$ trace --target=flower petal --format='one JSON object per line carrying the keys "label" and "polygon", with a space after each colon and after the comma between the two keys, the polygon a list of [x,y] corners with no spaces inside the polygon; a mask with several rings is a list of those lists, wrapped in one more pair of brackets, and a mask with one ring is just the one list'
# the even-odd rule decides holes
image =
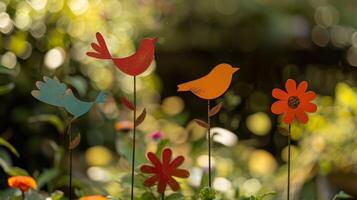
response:
{"label": "flower petal", "polygon": [[161,162],[160,161],[154,153],[150,152],[146,154],[148,155],[147,156],[150,161],[156,166],[154,167],[158,167],[162,168]]}
{"label": "flower petal", "polygon": [[316,104],[308,102],[305,102],[300,105],[301,109],[302,109],[306,112],[310,112],[311,113],[316,112],[317,108]]}
{"label": "flower petal", "polygon": [[273,89],[272,94],[273,97],[277,99],[283,100],[287,100],[288,98],[288,94],[284,91],[278,88],[274,88],[276,89]]}
{"label": "flower petal", "polygon": [[308,85],[307,81],[303,81],[298,85],[297,90],[297,92],[300,94],[302,94],[306,92]]}
{"label": "flower petal", "polygon": [[286,111],[288,108],[287,102],[285,101],[277,101],[273,103],[271,107],[271,110],[273,113],[278,115],[283,113],[286,112]]}
{"label": "flower petal", "polygon": [[149,174],[156,173],[156,168],[152,166],[146,165],[142,165],[144,166],[141,166],[140,170],[142,171],[140,172],[147,173],[151,173]]}
{"label": "flower petal", "polygon": [[295,115],[295,111],[294,111],[290,109],[290,110],[287,111],[284,116],[283,121],[287,124],[291,124],[294,119]]}
{"label": "flower petal", "polygon": [[144,181],[144,186],[148,187],[152,187],[159,179],[160,178],[156,175],[154,176],[153,176],[149,178]]}
{"label": "flower petal", "polygon": [[286,82],[285,86],[287,91],[289,95],[295,94],[296,92],[296,81],[292,79],[288,79]]}
{"label": "flower petal", "polygon": [[166,188],[167,182],[161,179],[160,180],[158,186],[157,191],[162,194],[163,193],[165,192]]}
{"label": "flower petal", "polygon": [[312,91],[310,91],[306,92],[303,96],[302,94],[302,100],[308,102],[314,100],[316,97],[316,93]]}
{"label": "flower petal", "polygon": [[176,158],[171,162],[169,167],[173,169],[174,169],[181,165],[184,161],[184,157],[183,156],[179,156]]}
{"label": "flower petal", "polygon": [[163,150],[162,157],[162,162],[163,166],[168,166],[170,162],[172,154],[172,151],[169,149],[167,148]]}
{"label": "flower petal", "polygon": [[187,178],[191,175],[190,174],[187,170],[181,169],[176,169],[172,172],[172,176],[173,176],[181,178]]}
{"label": "flower petal", "polygon": [[296,115],[299,121],[300,122],[304,124],[306,124],[308,121],[308,117],[306,113],[301,108],[296,111]]}
{"label": "flower petal", "polygon": [[174,178],[170,177],[168,181],[169,186],[170,186],[173,191],[176,191],[180,189],[180,187],[178,183]]}

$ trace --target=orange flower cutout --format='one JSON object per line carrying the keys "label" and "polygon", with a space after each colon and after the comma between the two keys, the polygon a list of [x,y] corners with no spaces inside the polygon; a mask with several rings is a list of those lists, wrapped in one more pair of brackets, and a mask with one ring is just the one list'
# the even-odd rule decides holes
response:
{"label": "orange flower cutout", "polygon": [[285,86],[286,88],[286,92],[282,90],[277,88],[273,89],[272,96],[279,100],[272,104],[271,109],[272,112],[277,115],[284,114],[283,121],[288,124],[291,124],[296,117],[300,123],[304,124],[308,122],[308,117],[306,112],[312,113],[317,110],[317,106],[313,103],[310,102],[316,98],[315,92],[311,91],[306,91],[309,84],[305,81],[301,82],[297,87],[296,84],[296,80],[288,79]]}
{"label": "orange flower cutout", "polygon": [[100,195],[93,195],[91,196],[85,196],[80,198],[80,200],[109,200],[105,197]]}
{"label": "orange flower cutout", "polygon": [[209,100],[217,98],[226,92],[229,87],[231,83],[233,74],[239,70],[240,68],[233,67],[228,64],[223,63],[216,66],[206,75],[198,79],[184,83],[178,85],[178,92],[190,91],[197,96],[203,99]]}
{"label": "orange flower cutout", "polygon": [[11,188],[15,188],[19,189],[23,192],[27,192],[30,188],[35,190],[37,188],[37,184],[35,180],[32,177],[28,176],[13,176],[8,179],[8,184]]}

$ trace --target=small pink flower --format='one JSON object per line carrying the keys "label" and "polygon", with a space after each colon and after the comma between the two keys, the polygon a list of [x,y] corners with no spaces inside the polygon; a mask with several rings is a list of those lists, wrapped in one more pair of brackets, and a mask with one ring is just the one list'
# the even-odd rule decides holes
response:
{"label": "small pink flower", "polygon": [[154,132],[150,134],[150,138],[157,141],[158,139],[159,141],[162,137],[163,136],[161,132],[157,131],[158,132]]}

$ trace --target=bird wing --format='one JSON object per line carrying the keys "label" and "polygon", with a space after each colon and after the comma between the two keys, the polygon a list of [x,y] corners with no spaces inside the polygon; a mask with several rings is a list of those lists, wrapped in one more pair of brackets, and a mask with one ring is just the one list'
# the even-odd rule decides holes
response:
{"label": "bird wing", "polygon": [[67,88],[67,86],[59,81],[56,77],[53,79],[50,78],[45,76],[44,79],[43,77],[44,82],[40,81],[37,81],[36,84],[38,90],[33,90],[31,93],[33,97],[45,103],[56,106],[63,107],[63,95]]}

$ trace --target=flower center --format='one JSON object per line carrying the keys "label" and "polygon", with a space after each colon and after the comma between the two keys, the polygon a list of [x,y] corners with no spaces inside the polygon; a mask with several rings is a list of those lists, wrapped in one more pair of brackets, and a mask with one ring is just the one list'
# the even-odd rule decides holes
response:
{"label": "flower center", "polygon": [[288,102],[288,106],[293,109],[295,109],[299,106],[300,102],[299,98],[296,96],[291,96],[290,98],[289,96]]}

